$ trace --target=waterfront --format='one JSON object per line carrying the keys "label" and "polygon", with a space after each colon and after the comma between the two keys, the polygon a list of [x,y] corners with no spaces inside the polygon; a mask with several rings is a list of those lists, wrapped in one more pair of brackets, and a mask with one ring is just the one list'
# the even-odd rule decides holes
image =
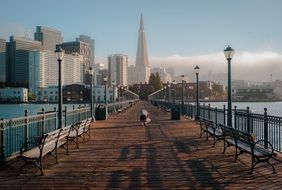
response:
{"label": "waterfront", "polygon": [[[250,108],[251,112],[261,114],[265,113],[264,112],[264,108],[267,108],[267,111],[268,115],[277,116],[282,117],[282,102],[233,102],[232,104],[232,108],[234,108],[234,106],[237,106],[237,109],[245,109],[248,107]],[[205,104],[211,104],[211,107],[216,107],[220,109],[222,109],[224,104],[225,105],[227,110],[227,102],[210,102]]]}
{"label": "waterfront", "polygon": [[[57,104],[0,104],[0,119],[4,118],[5,119],[15,118],[24,116],[25,110],[28,110],[28,115],[34,115],[38,113],[39,111],[40,113],[43,107],[45,111],[53,111],[55,106],[57,110]],[[75,105],[75,107],[78,107],[79,105],[84,106],[84,104],[65,104],[64,103],[63,108],[63,110],[65,106],[67,106],[67,110],[72,109],[73,109],[73,105]]]}
{"label": "waterfront", "polygon": [[[54,107],[57,107],[57,104],[0,104],[0,118],[2,118],[6,119],[20,117],[24,116],[24,111],[27,110],[29,115],[34,115],[41,111],[43,107],[46,111],[50,111],[54,110]],[[234,102],[231,107],[237,106],[237,109],[246,109],[248,105],[249,106],[251,111],[255,113],[263,114],[264,108],[267,108],[268,112],[268,115],[278,116],[282,117],[282,102]],[[210,102],[204,104],[208,105],[210,103],[212,107],[216,107],[222,110],[224,103],[227,107],[227,102]],[[73,104],[72,104],[67,104],[62,107],[67,106],[67,109],[72,109],[73,105]],[[77,107],[80,105],[84,106],[84,104],[74,104]]]}

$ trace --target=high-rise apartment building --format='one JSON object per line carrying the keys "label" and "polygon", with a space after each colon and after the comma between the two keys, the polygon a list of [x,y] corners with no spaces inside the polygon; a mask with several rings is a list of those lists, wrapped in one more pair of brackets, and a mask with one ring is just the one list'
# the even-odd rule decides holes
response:
{"label": "high-rise apartment building", "polygon": [[7,57],[7,63],[8,71],[7,73],[8,77],[8,81],[13,82],[20,82],[20,83],[24,82],[28,82],[29,78],[29,52],[33,50],[41,50],[42,48],[41,42],[26,38],[21,37],[11,36],[10,41],[7,45],[8,56]]}
{"label": "high-rise apartment building", "polygon": [[128,84],[127,78],[128,76],[127,72],[128,62],[128,56],[126,55],[118,54],[114,54],[109,56],[108,57],[108,66],[109,80],[108,80],[110,85],[112,81],[115,81],[115,83],[120,85],[127,86]]}
{"label": "high-rise apartment building", "polygon": [[4,39],[0,39],[0,82],[6,82],[6,71],[7,73],[6,68],[6,41]]}
{"label": "high-rise apartment building", "polygon": [[61,32],[57,30],[42,26],[38,26],[36,27],[36,31],[34,34],[34,40],[39,41],[42,43],[43,49],[53,51],[55,51],[57,43],[58,44],[64,43],[63,42],[63,37],[61,36]]}
{"label": "high-rise apartment building", "polygon": [[90,44],[90,65],[92,68],[95,63],[95,46],[94,39],[91,39],[91,37],[86,35],[80,35],[79,38],[76,38],[76,41],[80,41]]}
{"label": "high-rise apartment building", "polygon": [[66,42],[56,46],[59,46],[64,50],[66,54],[71,54],[75,53],[81,55],[83,58],[82,66],[84,71],[84,83],[89,83],[88,78],[88,73],[90,66],[90,44],[82,41],[76,41],[72,42]]}
{"label": "high-rise apartment building", "polygon": [[[40,51],[31,51],[29,54],[29,91],[36,95],[39,89],[48,87],[53,86],[58,86],[58,63],[56,59],[55,52],[47,50]],[[67,85],[77,83],[82,83],[83,79],[83,70],[82,63],[83,59],[81,55],[75,54],[65,54],[62,61],[62,84]]]}
{"label": "high-rise apartment building", "polygon": [[142,14],[141,15],[139,31],[138,45],[137,49],[136,62],[136,67],[135,65],[137,78],[137,83],[141,83],[140,82],[144,83],[149,81],[150,72],[150,68],[149,64],[147,48],[146,39],[145,35],[144,26]]}

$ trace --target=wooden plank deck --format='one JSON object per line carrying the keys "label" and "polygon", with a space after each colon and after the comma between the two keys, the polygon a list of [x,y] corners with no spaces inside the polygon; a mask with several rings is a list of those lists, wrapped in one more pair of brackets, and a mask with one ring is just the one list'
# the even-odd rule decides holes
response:
{"label": "wooden plank deck", "polygon": [[[233,162],[234,149],[230,148],[222,155],[222,142],[217,143],[216,147],[212,147],[212,138],[207,143],[204,138],[199,138],[199,127],[194,121],[183,118],[179,121],[170,121],[170,114],[144,102],[140,102],[122,113],[110,116],[108,120],[95,122],[91,127],[91,139],[81,143],[78,150],[72,144],[69,157],[63,150],[59,152],[59,164],[54,164],[54,159],[49,156],[44,157],[45,176],[40,176],[38,170],[32,166],[27,168],[24,175],[18,177],[17,173],[22,161],[13,160],[1,166],[0,177],[0,189],[282,189],[282,166],[281,159],[272,160],[278,173],[272,175],[272,169],[264,164],[258,165],[255,170],[254,174],[250,174],[250,155],[241,155],[236,163]],[[151,115],[152,122],[146,127],[140,125],[139,119],[139,111],[143,108],[147,109]]]}

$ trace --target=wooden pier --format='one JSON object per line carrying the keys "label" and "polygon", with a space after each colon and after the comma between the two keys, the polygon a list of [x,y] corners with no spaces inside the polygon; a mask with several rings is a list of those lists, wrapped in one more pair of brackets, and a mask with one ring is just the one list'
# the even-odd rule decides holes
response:
{"label": "wooden pier", "polygon": [[[241,155],[236,163],[234,163],[234,148],[229,148],[223,155],[223,142],[218,142],[214,148],[212,138],[207,143],[204,137],[200,138],[199,125],[194,121],[183,117],[179,120],[170,120],[170,114],[153,106],[146,102],[139,102],[122,113],[112,115],[105,121],[98,121],[91,124],[91,139],[81,142],[78,150],[74,145],[70,145],[70,156],[66,155],[64,150],[59,150],[59,164],[55,164],[54,159],[49,156],[44,157],[44,167],[45,175],[40,177],[40,171],[33,166],[25,168],[22,176],[18,176],[18,171],[23,161],[12,160],[0,166],[0,189],[99,189],[282,189],[282,159],[279,154],[276,159],[271,160],[277,170],[277,174],[272,174],[272,168],[265,164],[259,164],[255,169],[254,174],[250,174],[251,157],[246,154]],[[139,121],[139,111],[144,108],[150,112],[151,122],[147,127],[141,125]]]}

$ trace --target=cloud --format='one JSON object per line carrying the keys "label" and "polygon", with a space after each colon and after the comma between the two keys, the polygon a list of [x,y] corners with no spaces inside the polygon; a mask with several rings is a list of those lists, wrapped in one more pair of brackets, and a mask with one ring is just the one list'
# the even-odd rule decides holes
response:
{"label": "cloud", "polygon": [[0,38],[6,39],[8,42],[10,36],[20,36],[22,37],[26,35],[27,33],[28,37],[33,38],[33,29],[31,29],[27,27],[17,23],[8,23],[6,24],[1,24],[0,27]]}
{"label": "cloud", "polygon": [[[270,74],[272,74],[274,79],[282,79],[282,54],[277,53],[275,52],[266,51],[262,52],[235,52],[231,65],[232,65],[232,78],[248,80],[261,81],[266,81],[270,80]],[[189,75],[193,75],[193,69],[197,64],[200,68],[201,75],[207,75],[210,73],[214,74],[219,73],[227,73],[227,62],[222,51],[215,53],[203,55],[191,56],[182,56],[177,54],[166,57],[156,57],[154,56],[150,57],[150,63],[152,67],[158,67],[173,68],[178,75],[182,74]]]}

